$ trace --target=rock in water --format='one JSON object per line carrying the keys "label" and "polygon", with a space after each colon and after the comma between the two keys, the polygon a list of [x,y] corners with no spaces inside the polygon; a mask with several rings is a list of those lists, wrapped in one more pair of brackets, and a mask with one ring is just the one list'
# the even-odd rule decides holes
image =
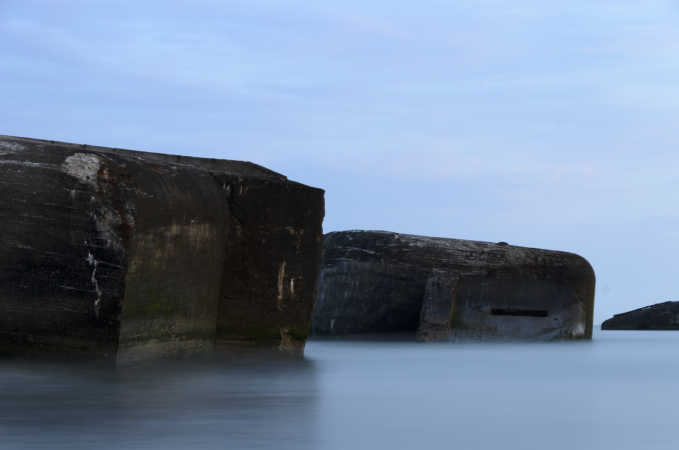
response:
{"label": "rock in water", "polygon": [[679,330],[679,302],[667,301],[616,315],[602,323],[601,330]]}
{"label": "rock in water", "polygon": [[293,182],[283,176],[252,163],[166,155],[21,138],[0,136],[0,349],[3,353],[24,354],[35,351],[65,351],[121,360],[135,360],[213,347],[215,343],[264,343],[292,352],[302,351],[309,328],[320,259],[324,208],[323,191]]}
{"label": "rock in water", "polygon": [[407,235],[381,231],[347,231],[330,233],[324,236],[324,252],[318,291],[312,324],[312,332],[317,336],[394,332],[416,332],[419,340],[478,339],[590,339],[592,334],[595,276],[590,264],[580,256],[569,253],[511,246],[503,242],[496,244],[484,242]]}

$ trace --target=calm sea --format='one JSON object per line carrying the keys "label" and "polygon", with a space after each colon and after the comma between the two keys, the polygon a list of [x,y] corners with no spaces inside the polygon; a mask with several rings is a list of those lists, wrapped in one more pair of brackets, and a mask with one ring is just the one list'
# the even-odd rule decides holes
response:
{"label": "calm sea", "polygon": [[159,363],[113,371],[81,365],[36,364],[7,361],[0,363],[0,450],[13,449],[372,449],[538,449],[542,450],[627,449],[679,449],[679,332],[609,332],[597,332],[592,343],[424,345],[406,342],[309,341],[305,360],[262,362],[253,359],[217,362],[206,361]]}

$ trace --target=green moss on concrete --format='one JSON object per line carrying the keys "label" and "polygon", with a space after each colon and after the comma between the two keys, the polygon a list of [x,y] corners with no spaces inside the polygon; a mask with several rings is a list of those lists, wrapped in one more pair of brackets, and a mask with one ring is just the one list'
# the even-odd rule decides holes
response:
{"label": "green moss on concrete", "polygon": [[309,329],[302,329],[291,327],[290,327],[287,332],[288,336],[294,340],[304,342],[307,338],[309,333]]}

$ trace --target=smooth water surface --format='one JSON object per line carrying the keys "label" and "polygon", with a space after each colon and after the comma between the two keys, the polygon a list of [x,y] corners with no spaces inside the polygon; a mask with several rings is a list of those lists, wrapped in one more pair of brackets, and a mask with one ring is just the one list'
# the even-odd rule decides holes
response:
{"label": "smooth water surface", "polygon": [[536,344],[420,344],[404,342],[309,341],[305,360],[281,361],[166,362],[115,370],[104,370],[82,365],[62,365],[5,361],[0,364],[0,449],[436,449],[637,449],[679,449],[679,332],[606,332],[597,332],[593,342]]}

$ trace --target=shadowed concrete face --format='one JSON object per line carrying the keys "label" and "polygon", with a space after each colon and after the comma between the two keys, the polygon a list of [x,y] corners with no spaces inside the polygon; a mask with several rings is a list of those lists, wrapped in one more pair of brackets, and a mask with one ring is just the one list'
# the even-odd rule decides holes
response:
{"label": "shadowed concrete face", "polygon": [[595,279],[593,270],[587,261],[576,254],[473,241],[423,237],[378,231],[347,231],[327,234],[324,240],[324,254],[312,328],[315,335],[334,335],[389,332],[414,332],[422,340],[473,339],[535,339],[542,340],[591,338]]}
{"label": "shadowed concrete face", "polygon": [[251,163],[164,155],[0,136],[0,347],[4,352],[21,354],[40,350],[76,352],[121,360],[132,360],[211,348],[217,342],[270,344],[286,351],[301,351],[308,331],[320,256],[323,213],[323,191],[289,181],[283,176]]}

